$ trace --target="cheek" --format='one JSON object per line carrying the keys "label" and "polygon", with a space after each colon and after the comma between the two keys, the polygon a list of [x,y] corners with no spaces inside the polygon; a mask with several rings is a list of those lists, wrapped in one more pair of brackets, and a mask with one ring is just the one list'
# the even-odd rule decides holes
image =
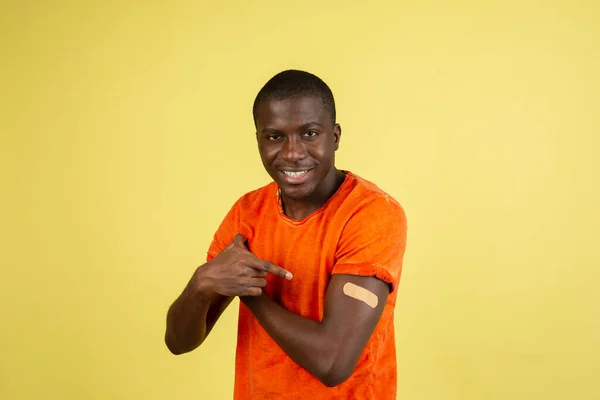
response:
{"label": "cheek", "polygon": [[259,146],[259,150],[260,156],[263,162],[263,163],[267,164],[274,160],[276,158],[277,154],[277,149],[276,149],[272,147],[263,146]]}
{"label": "cheek", "polygon": [[332,159],[334,148],[332,143],[320,143],[322,144],[311,146],[310,153],[312,157],[323,162],[327,162]]}

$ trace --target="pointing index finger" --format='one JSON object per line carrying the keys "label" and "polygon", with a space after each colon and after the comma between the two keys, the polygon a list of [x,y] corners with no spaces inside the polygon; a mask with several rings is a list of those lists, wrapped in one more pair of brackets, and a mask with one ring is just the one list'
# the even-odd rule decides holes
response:
{"label": "pointing index finger", "polygon": [[274,274],[285,278],[288,280],[291,280],[293,276],[292,273],[274,264],[267,261],[265,261],[262,263],[262,268],[263,270]]}

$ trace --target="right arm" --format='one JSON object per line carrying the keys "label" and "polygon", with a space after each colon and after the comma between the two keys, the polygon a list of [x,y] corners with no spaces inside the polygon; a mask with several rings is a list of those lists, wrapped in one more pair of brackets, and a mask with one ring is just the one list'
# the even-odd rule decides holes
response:
{"label": "right arm", "polygon": [[259,296],[266,285],[265,277],[269,272],[291,280],[291,273],[267,261],[261,260],[248,251],[244,244],[245,238],[241,235],[236,235],[233,241],[220,253],[213,259],[197,269],[181,294],[171,306],[167,315],[167,326],[165,336],[165,342],[169,350],[174,354],[182,354],[192,351],[202,344],[221,315],[235,296]]}
{"label": "right arm", "polygon": [[223,296],[209,291],[194,283],[194,279],[202,281],[201,275],[202,265],[196,272],[181,294],[170,307],[167,316],[167,328],[165,336],[165,342],[168,348],[172,353],[177,355],[189,352],[200,346],[206,338],[223,312],[233,300],[233,296]]}

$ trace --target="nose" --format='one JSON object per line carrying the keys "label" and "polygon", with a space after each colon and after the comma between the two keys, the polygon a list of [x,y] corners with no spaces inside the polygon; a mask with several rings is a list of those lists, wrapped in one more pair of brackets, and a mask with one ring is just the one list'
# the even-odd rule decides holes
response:
{"label": "nose", "polygon": [[294,137],[286,138],[283,144],[283,146],[279,153],[279,157],[283,160],[290,163],[294,163],[305,158],[306,156],[306,150],[303,143],[298,139]]}

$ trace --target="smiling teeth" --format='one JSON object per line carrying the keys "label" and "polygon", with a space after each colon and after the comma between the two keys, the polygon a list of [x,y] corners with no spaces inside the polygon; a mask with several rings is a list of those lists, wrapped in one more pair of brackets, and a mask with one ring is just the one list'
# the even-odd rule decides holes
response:
{"label": "smiling teeth", "polygon": [[305,170],[307,171],[300,171],[296,172],[288,171],[283,171],[284,173],[285,174],[291,177],[295,177],[296,178],[302,175],[303,174],[307,173],[309,171]]}

